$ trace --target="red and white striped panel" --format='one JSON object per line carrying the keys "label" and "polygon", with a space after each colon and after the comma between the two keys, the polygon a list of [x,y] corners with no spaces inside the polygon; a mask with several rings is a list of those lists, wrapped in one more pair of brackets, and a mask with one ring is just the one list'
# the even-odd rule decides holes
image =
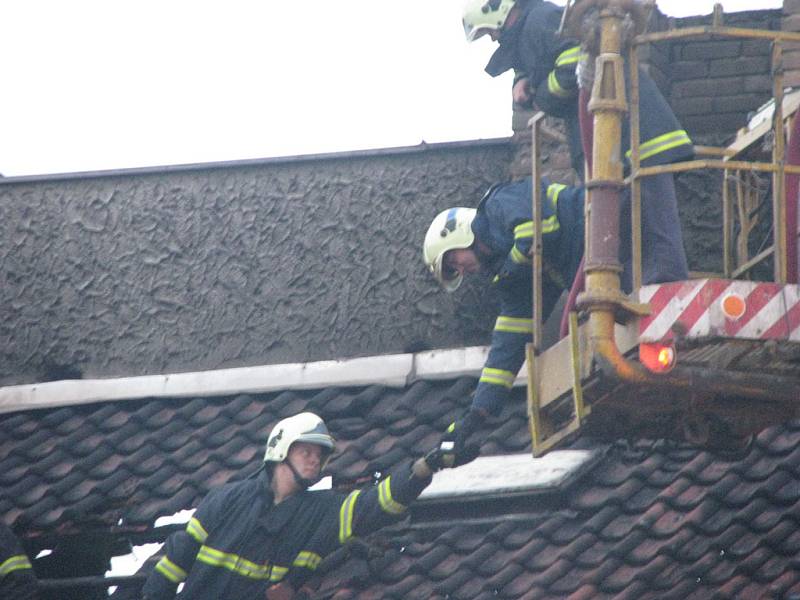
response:
{"label": "red and white striped panel", "polygon": [[652,313],[640,320],[640,342],[657,342],[672,339],[677,331],[687,338],[728,337],[754,339],[780,339],[800,342],[800,286],[718,279],[702,279],[643,286],[640,291],[639,301],[651,304]]}

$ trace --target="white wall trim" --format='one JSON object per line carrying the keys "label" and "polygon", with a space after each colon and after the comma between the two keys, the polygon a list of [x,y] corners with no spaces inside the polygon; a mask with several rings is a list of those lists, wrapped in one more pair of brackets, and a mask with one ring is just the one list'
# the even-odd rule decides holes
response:
{"label": "white wall trim", "polygon": [[[0,413],[131,399],[197,396],[201,397],[336,387],[357,387],[377,384],[393,387],[404,387],[418,380],[438,380],[479,375],[488,354],[487,345],[463,348],[429,351],[412,354],[398,354],[348,359],[235,368],[172,374],[102,379],[69,380],[13,386],[0,387]],[[518,379],[518,383],[524,383],[524,379]]]}

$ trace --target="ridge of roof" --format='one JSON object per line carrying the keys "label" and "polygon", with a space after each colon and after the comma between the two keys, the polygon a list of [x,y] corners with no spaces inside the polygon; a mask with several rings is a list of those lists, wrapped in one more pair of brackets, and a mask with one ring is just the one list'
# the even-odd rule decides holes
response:
{"label": "ridge of roof", "polygon": [[69,180],[90,179],[125,176],[177,174],[196,171],[225,169],[230,168],[257,167],[325,161],[375,158],[380,157],[425,154],[433,151],[469,149],[483,147],[506,146],[512,143],[512,137],[501,137],[441,142],[421,142],[415,145],[374,148],[317,153],[274,156],[259,158],[177,164],[71,172],[66,172],[0,177],[0,186],[22,183],[34,183]]}
{"label": "ridge of roof", "polygon": [[0,414],[27,410],[146,398],[174,398],[194,396],[223,396],[232,394],[380,385],[401,388],[421,380],[439,380],[478,375],[486,359],[489,346],[473,346],[461,348],[302,363],[278,364],[167,374],[100,379],[67,380],[0,387]]}

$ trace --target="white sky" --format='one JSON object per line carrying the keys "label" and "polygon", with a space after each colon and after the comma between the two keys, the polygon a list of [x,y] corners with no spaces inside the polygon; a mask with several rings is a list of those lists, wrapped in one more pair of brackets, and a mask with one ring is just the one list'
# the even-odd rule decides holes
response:
{"label": "white sky", "polygon": [[[460,23],[461,0],[4,0],[0,4],[0,55],[3,59],[1,106],[0,173],[9,176],[230,160],[398,146],[402,145],[510,136],[510,74],[492,80],[482,69],[495,46],[487,38],[467,45]],[[676,16],[710,14],[714,0],[661,0],[661,11]],[[722,0],[726,12],[780,7],[783,0]]]}

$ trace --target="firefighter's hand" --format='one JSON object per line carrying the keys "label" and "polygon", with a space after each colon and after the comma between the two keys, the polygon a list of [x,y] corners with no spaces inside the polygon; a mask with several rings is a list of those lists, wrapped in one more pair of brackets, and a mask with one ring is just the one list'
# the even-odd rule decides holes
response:
{"label": "firefighter's hand", "polygon": [[523,108],[532,108],[533,97],[530,86],[530,81],[527,77],[523,77],[515,82],[512,89],[512,97],[514,104],[515,104]]}
{"label": "firefighter's hand", "polygon": [[425,458],[431,469],[435,471],[440,469],[457,467],[472,461],[479,455],[479,448],[477,444],[468,444],[467,439],[479,426],[486,416],[482,413],[471,409],[464,417],[451,423],[442,437],[439,446],[429,453]]}
{"label": "firefighter's hand", "polygon": [[267,590],[266,595],[266,600],[291,600],[295,599],[295,590],[287,581],[270,586]]}
{"label": "firefighter's hand", "polygon": [[594,62],[591,58],[588,53],[583,53],[576,67],[576,77],[579,88],[591,91],[594,81],[595,76],[594,67]]}

